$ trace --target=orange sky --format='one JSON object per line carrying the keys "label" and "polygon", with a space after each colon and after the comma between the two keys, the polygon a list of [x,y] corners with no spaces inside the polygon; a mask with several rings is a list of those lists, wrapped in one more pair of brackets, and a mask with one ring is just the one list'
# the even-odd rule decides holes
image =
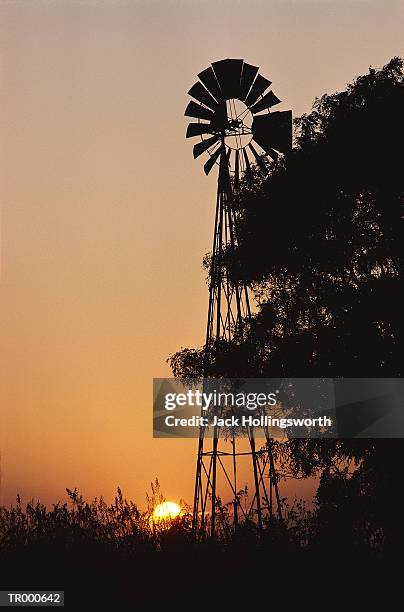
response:
{"label": "orange sky", "polygon": [[191,1],[28,1],[0,2],[1,105],[0,110],[1,277],[0,290],[0,449],[2,457],[1,503],[9,503],[19,490],[25,499],[34,495],[49,503],[64,497],[64,488],[77,486],[87,497],[103,494],[110,499],[117,485],[142,505],[151,480],[158,476],[166,497],[191,501],[196,441],[152,439],[152,378],[170,375],[165,359],[182,346],[203,343],[208,295],[200,260],[211,244],[215,182],[214,172],[206,179],[200,160],[192,161],[191,143],[184,140],[186,95],[197,74],[212,61],[237,56],[259,66],[262,74],[272,79],[274,91],[296,115],[309,110],[314,96],[341,89],[356,75],[387,62],[394,55],[404,55],[404,5],[402,1],[333,0]]}

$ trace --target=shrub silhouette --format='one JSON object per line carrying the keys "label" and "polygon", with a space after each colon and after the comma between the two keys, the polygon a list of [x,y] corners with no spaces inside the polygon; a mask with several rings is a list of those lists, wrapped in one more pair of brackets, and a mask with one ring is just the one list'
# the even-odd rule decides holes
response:
{"label": "shrub silhouette", "polygon": [[[119,609],[136,607],[146,610],[173,606],[180,610],[203,609],[214,591],[216,605],[231,605],[236,611],[252,604],[266,605],[269,599],[279,605],[319,605],[328,592],[329,577],[344,576],[344,588],[352,588],[363,570],[370,583],[368,591],[360,596],[362,602],[376,602],[379,596],[373,590],[372,575],[379,581],[392,569],[383,553],[383,539],[368,538],[360,534],[361,547],[350,541],[349,518],[339,515],[340,530],[337,534],[328,520],[330,504],[333,512],[340,512],[341,498],[340,482],[333,478],[313,509],[307,509],[301,499],[289,506],[284,502],[284,522],[273,521],[258,539],[256,529],[244,523],[234,532],[219,530],[216,539],[197,543],[190,538],[190,515],[186,512],[164,528],[154,529],[150,519],[152,506],[142,513],[134,502],[126,500],[119,488],[113,504],[107,504],[102,499],[86,502],[76,489],[68,490],[69,502],[55,505],[49,510],[39,502],[30,502],[23,508],[20,498],[12,508],[0,508],[0,571],[2,588],[16,590],[64,590],[67,609],[96,608]],[[162,498],[155,486],[148,500],[154,504]],[[343,545],[336,546],[343,534]],[[314,591],[306,586],[315,583]],[[295,588],[288,592],[291,581]],[[337,500],[337,507],[333,508],[333,500]]]}

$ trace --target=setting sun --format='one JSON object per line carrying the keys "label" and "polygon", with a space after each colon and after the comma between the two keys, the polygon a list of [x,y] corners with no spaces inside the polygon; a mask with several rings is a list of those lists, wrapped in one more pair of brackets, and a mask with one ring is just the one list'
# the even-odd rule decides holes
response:
{"label": "setting sun", "polygon": [[153,516],[154,520],[168,520],[176,518],[181,512],[181,507],[176,503],[167,501],[160,504],[154,509]]}

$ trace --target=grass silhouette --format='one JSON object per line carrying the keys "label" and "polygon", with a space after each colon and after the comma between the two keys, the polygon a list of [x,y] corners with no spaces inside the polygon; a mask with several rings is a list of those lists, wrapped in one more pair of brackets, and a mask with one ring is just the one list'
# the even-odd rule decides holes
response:
{"label": "grass silhouette", "polygon": [[[147,497],[147,508],[143,511],[132,501],[126,499],[119,488],[113,503],[108,504],[101,498],[87,503],[76,489],[68,491],[68,502],[55,504],[50,510],[39,502],[30,501],[23,507],[20,499],[10,508],[0,507],[0,572],[2,589],[29,590],[65,590],[66,607],[76,610],[80,606],[114,609],[134,607],[145,611],[172,605],[178,609],[199,609],[206,606],[212,591],[216,588],[215,605],[231,605],[237,610],[252,604],[276,602],[283,606],[310,603],[315,610],[329,595],[330,582],[343,581],[334,597],[344,603],[346,595],[345,588],[359,588],[358,576],[364,571],[369,582],[363,601],[377,602],[380,594],[376,587],[389,571],[389,556],[383,549],[382,538],[376,542],[370,538],[359,547],[345,538],[343,550],[336,551],[331,539],[324,538],[320,514],[316,508],[308,510],[301,499],[289,506],[283,501],[284,519],[282,526],[277,520],[267,526],[259,539],[253,525],[243,524],[236,532],[227,528],[225,519],[215,539],[197,543],[192,539],[190,509],[183,503],[181,515],[165,524],[152,521],[153,508],[164,499],[157,479]],[[230,511],[230,506],[223,504],[222,518]],[[369,577],[378,576],[374,583]],[[294,588],[287,593],[290,583]]]}

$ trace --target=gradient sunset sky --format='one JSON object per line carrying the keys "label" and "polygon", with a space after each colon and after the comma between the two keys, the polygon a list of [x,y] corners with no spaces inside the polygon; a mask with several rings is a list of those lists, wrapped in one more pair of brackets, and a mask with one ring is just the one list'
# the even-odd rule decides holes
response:
{"label": "gradient sunset sky", "polygon": [[64,498],[65,487],[77,487],[87,497],[103,495],[109,500],[119,484],[126,495],[142,504],[150,482],[157,476],[168,499],[191,501],[195,462],[196,440],[152,440],[152,378],[170,375],[166,357],[183,346],[197,346],[203,343],[208,295],[200,260],[211,247],[216,173],[205,178],[201,160],[193,161],[191,143],[185,140],[187,92],[201,70],[213,61],[228,57],[242,58],[260,67],[261,74],[273,80],[273,90],[296,115],[308,112],[314,97],[344,88],[355,76],[386,63],[394,55],[404,56],[404,2],[399,0],[157,1],[1,0],[0,5],[0,119],[1,273],[0,296],[0,432],[1,474],[0,503],[9,504],[19,491],[25,500],[34,496],[48,503]]}

